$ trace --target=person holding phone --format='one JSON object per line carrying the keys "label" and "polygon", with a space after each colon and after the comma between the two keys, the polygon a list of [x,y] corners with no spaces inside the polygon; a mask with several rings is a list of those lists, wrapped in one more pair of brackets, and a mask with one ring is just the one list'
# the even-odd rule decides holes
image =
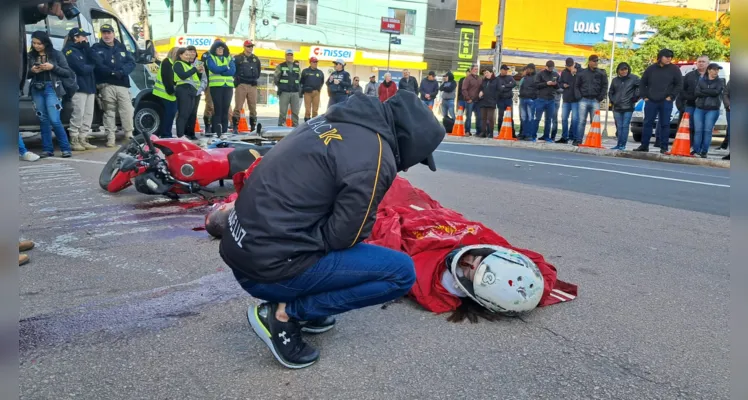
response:
{"label": "person holding phone", "polygon": [[549,142],[553,142],[551,135],[552,121],[557,111],[555,105],[555,97],[558,86],[559,75],[555,70],[555,65],[554,61],[550,60],[546,62],[546,68],[538,73],[535,78],[535,85],[538,90],[538,97],[535,103],[535,114],[534,129],[530,131],[530,139],[536,139],[541,118],[545,112],[544,129],[544,134],[539,140]]}
{"label": "person holding phone", "polygon": [[197,50],[195,46],[187,46],[188,57],[192,66],[197,69],[200,81],[200,85],[198,86],[191,114],[188,119],[184,135],[188,137],[196,137],[197,114],[202,95],[206,91],[208,83],[207,75],[205,72],[205,66],[203,61],[197,59]]}

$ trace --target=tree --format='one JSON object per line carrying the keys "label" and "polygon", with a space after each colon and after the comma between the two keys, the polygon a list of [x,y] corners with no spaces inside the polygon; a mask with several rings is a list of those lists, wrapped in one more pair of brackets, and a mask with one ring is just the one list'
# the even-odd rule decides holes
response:
{"label": "tree", "polygon": [[[657,32],[638,48],[634,49],[630,38],[626,43],[617,44],[614,63],[625,61],[631,65],[632,72],[641,74],[645,68],[655,62],[659,51],[664,48],[672,50],[674,54],[674,62],[681,61],[694,62],[700,55],[707,55],[712,60],[719,61],[726,60],[729,56],[729,18],[721,19],[714,23],[699,19],[694,19],[679,17],[664,17],[655,16],[647,18],[647,24]],[[604,61],[610,60],[613,43],[602,43],[594,46],[593,50],[599,54]],[[724,39],[725,35],[728,38],[726,44]]]}

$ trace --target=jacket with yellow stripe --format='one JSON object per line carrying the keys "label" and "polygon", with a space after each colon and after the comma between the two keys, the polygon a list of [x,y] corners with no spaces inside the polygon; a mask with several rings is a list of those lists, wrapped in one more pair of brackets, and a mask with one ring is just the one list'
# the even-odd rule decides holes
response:
{"label": "jacket with yellow stripe", "polygon": [[356,93],[345,102],[332,107],[325,113],[299,126],[270,150],[246,181],[236,201],[220,246],[220,254],[228,266],[255,282],[268,283],[290,279],[302,273],[328,253],[353,247],[368,237],[375,222],[377,207],[399,172],[423,162],[435,171],[432,154],[445,135],[445,130],[426,106],[412,92],[400,91],[382,104],[377,98]]}

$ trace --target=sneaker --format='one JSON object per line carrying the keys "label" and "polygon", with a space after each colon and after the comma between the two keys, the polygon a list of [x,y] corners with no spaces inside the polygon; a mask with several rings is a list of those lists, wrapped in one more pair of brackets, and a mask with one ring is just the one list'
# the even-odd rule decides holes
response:
{"label": "sneaker", "polygon": [[568,139],[563,139],[563,138],[558,140],[554,143],[561,144],[566,144],[568,143]]}
{"label": "sneaker", "polygon": [[640,146],[632,150],[635,152],[649,152],[649,148],[648,147]]}
{"label": "sneaker", "polygon": [[40,159],[40,156],[32,152],[28,151],[24,154],[24,155],[20,157],[22,160],[31,162],[36,161]]}
{"label": "sneaker", "polygon": [[307,367],[315,363],[319,357],[319,352],[301,339],[301,326],[296,321],[282,322],[275,318],[277,304],[265,303],[258,306],[253,305],[248,308],[247,315],[249,323],[257,335],[268,347],[278,362],[289,369],[298,369]]}
{"label": "sneaker", "polygon": [[54,153],[52,152],[45,152],[39,155],[40,158],[54,157]]}
{"label": "sneaker", "polygon": [[613,150],[621,150],[620,146],[615,146],[609,149]]}
{"label": "sneaker", "polygon": [[331,316],[320,318],[315,320],[309,321],[300,321],[301,331],[307,333],[318,334],[326,332],[332,329],[336,323],[336,319]]}
{"label": "sneaker", "polygon": [[68,158],[72,157],[72,153],[69,151],[63,151],[61,155],[63,159],[64,158]]}

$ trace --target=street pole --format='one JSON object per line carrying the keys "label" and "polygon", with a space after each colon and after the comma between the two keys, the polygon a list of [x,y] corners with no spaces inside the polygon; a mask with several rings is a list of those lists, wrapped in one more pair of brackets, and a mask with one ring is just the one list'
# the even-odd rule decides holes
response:
{"label": "street pole", "polygon": [[387,72],[390,72],[390,57],[391,51],[392,37],[392,33],[389,33],[388,51],[387,68]]}
{"label": "street pole", "polygon": [[[610,61],[609,73],[608,86],[606,92],[606,96],[609,91],[613,78],[614,60],[615,52],[617,45],[617,22],[619,14],[619,6],[620,0],[616,0],[616,8],[614,20],[613,39],[613,43]],[[603,137],[608,138],[609,136],[607,128],[609,119],[609,112],[610,98],[605,104],[607,104],[605,111],[605,126],[603,130]]]}
{"label": "street pole", "polygon": [[254,42],[255,41],[256,29],[256,12],[257,4],[256,0],[252,0],[252,3],[250,9],[250,18],[249,33],[249,37],[250,41]]}
{"label": "street pole", "polygon": [[495,72],[499,71],[500,66],[502,62],[503,38],[505,16],[506,4],[506,0],[500,0],[499,15],[499,31],[496,37],[496,43],[494,63],[494,70]]}

